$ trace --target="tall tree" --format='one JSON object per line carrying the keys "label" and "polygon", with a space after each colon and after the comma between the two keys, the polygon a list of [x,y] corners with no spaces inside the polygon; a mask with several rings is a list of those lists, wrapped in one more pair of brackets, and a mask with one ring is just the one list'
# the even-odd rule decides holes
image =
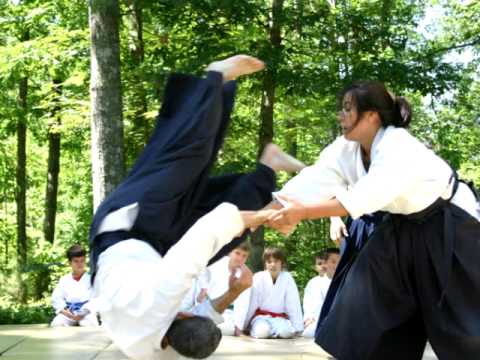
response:
{"label": "tall tree", "polygon": [[120,49],[119,30],[120,12],[118,0],[89,0],[89,11],[91,38],[91,80],[90,85],[91,107],[91,137],[92,143],[91,148],[92,162],[94,207],[96,208],[99,204],[114,188],[120,182],[124,175],[123,124],[120,67]]}
{"label": "tall tree", "polygon": [[[272,142],[274,134],[273,123],[275,99],[276,82],[277,68],[281,60],[282,54],[281,41],[282,43],[281,30],[284,0],[272,0],[271,12],[269,18],[269,24],[265,27],[268,29],[269,45],[269,51],[272,58],[272,65],[267,68],[264,74],[262,89],[262,93],[260,113],[260,123],[258,143],[259,153],[259,157],[267,144]],[[263,268],[262,256],[265,245],[264,229],[260,229],[251,235],[252,254],[251,261],[254,270],[258,271]]]}
{"label": "tall tree", "polygon": [[[17,134],[17,158],[16,181],[17,226],[17,269],[19,289],[19,300],[24,304],[27,299],[27,286],[22,275],[26,268],[27,260],[27,244],[26,221],[26,188],[27,184],[26,175],[26,149],[27,127],[27,116],[28,110],[27,106],[28,84],[28,77],[24,76],[19,80],[18,99],[18,107]],[[30,40],[29,31],[25,30],[21,36],[20,41],[24,42]]]}
{"label": "tall tree", "polygon": [[272,56],[272,66],[268,67],[264,74],[261,107],[260,116],[259,145],[259,153],[260,155],[266,145],[273,140],[273,122],[275,98],[275,94],[277,67],[281,60],[282,54],[281,41],[282,43],[281,29],[283,13],[283,8],[284,0],[272,0],[271,14],[269,18],[268,33],[270,44],[270,56]]}
{"label": "tall tree", "polygon": [[125,149],[128,162],[134,161],[143,149],[149,138],[151,129],[146,115],[148,108],[144,71],[145,47],[143,36],[144,10],[144,1],[132,0],[127,0],[128,16],[125,23],[128,31],[127,43],[128,51],[126,64],[123,68],[122,76],[129,82],[130,87],[125,89],[125,93],[128,104],[132,111],[127,111],[126,120],[131,120],[131,127],[125,137]]}
{"label": "tall tree", "polygon": [[60,109],[60,105],[58,103],[62,92],[61,87],[62,81],[56,77],[53,81],[54,92],[58,95],[57,101],[52,111],[52,119],[48,131],[48,154],[47,177],[45,199],[44,235],[46,241],[53,244],[55,235],[55,227],[57,208],[58,184],[60,165],[60,148],[61,138],[59,129],[61,125],[61,121],[59,113]]}

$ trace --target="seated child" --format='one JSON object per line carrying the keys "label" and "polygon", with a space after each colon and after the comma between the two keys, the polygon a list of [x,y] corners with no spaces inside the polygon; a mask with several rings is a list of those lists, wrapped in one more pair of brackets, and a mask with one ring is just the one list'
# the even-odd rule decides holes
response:
{"label": "seated child", "polygon": [[[204,302],[207,298],[214,299],[222,295],[228,290],[230,277],[239,275],[237,273],[247,260],[250,252],[250,247],[248,242],[243,242],[226,256],[221,259],[217,262],[207,267],[206,271],[201,274],[194,282],[191,289],[182,302],[181,311],[190,311],[198,304]],[[234,311],[235,307],[235,302],[227,308],[222,314],[224,322],[218,325],[223,335],[231,336],[240,335],[240,329],[236,327]]]}
{"label": "seated child", "polygon": [[245,312],[244,321],[239,321],[239,325],[242,325],[241,331],[245,328],[250,329],[250,336],[257,338],[291,338],[303,331],[302,311],[298,289],[294,280],[290,273],[284,270],[286,264],[286,260],[282,251],[277,248],[268,248],[264,250],[263,258],[266,270],[256,273],[253,278],[253,284],[251,290],[247,291],[239,298],[238,302],[248,309]]}
{"label": "seated child", "polygon": [[98,326],[98,322],[95,309],[91,300],[92,296],[91,280],[90,275],[85,271],[86,254],[85,250],[79,245],[72,245],[67,252],[67,256],[72,272],[62,277],[53,292],[52,297],[52,304],[57,314],[51,323],[51,327],[66,326]]}
{"label": "seated child", "polygon": [[328,290],[340,257],[338,248],[329,248],[325,251],[315,256],[315,269],[319,275],[311,279],[307,284],[304,294],[303,306],[304,312],[304,323],[305,329],[302,335],[305,337],[314,337],[320,313]]}

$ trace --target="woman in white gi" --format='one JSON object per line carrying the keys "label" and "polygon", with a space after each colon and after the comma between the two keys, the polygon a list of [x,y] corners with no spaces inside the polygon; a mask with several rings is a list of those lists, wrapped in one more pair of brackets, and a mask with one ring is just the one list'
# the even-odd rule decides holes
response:
{"label": "woman in white gi", "polygon": [[296,284],[290,273],[284,270],[286,264],[286,260],[282,251],[277,248],[268,248],[264,250],[263,258],[266,270],[256,273],[253,278],[253,284],[248,297],[248,291],[236,301],[249,300],[245,318],[244,327],[250,328],[250,336],[257,338],[291,338],[303,331],[303,322],[300,298]]}
{"label": "woman in white gi", "polygon": [[56,311],[56,316],[51,323],[51,327],[64,326],[98,326],[98,322],[92,299],[92,291],[90,275],[85,271],[86,255],[85,249],[78,245],[72,245],[67,252],[67,256],[72,272],[62,277],[54,290],[52,297],[52,305]]}
{"label": "woman in white gi", "polygon": [[440,359],[476,360],[480,353],[480,214],[478,200],[467,184],[458,181],[456,174],[447,163],[405,130],[411,119],[411,108],[405,99],[393,96],[379,82],[359,82],[345,89],[340,96],[339,121],[344,135],[323,150],[316,164],[305,169],[288,183],[279,194],[285,206],[270,218],[270,225],[284,232],[290,231],[300,220],[349,215],[354,219],[381,210],[386,213],[351,266],[343,270],[346,274],[328,314],[322,314],[316,334],[316,342],[338,359],[421,359],[427,338]]}

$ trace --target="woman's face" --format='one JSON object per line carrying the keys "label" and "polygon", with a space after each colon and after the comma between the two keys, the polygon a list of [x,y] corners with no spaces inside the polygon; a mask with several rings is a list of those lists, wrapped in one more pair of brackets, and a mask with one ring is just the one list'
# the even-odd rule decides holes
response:
{"label": "woman's face", "polygon": [[358,112],[354,99],[352,97],[351,93],[347,93],[344,97],[342,103],[342,110],[338,114],[338,121],[339,121],[342,133],[347,140],[356,141],[361,141],[365,136],[365,134],[369,133],[368,128],[370,125],[367,120],[368,115],[369,116],[370,112],[364,112],[360,118]]}

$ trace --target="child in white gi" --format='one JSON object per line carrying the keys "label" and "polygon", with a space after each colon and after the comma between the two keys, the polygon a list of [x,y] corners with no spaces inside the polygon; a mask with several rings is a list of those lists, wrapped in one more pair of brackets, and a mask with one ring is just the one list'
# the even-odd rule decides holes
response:
{"label": "child in white gi", "polygon": [[90,276],[85,270],[85,259],[86,251],[79,245],[74,245],[67,250],[67,256],[72,272],[62,277],[56,287],[52,295],[52,305],[55,309],[57,315],[51,323],[51,327],[66,326],[98,326],[98,322],[92,299],[92,292]]}
{"label": "child in white gi", "polygon": [[316,255],[315,260],[315,269],[319,275],[313,278],[308,282],[304,292],[303,308],[304,312],[304,325],[305,329],[302,335],[305,337],[313,337],[316,329],[320,312],[337,265],[339,260],[339,250],[336,248],[330,248],[325,251]]}
{"label": "child in white gi", "polygon": [[[250,328],[250,336],[257,338],[291,338],[303,331],[303,322],[300,298],[296,284],[290,273],[284,270],[286,264],[286,260],[282,251],[277,248],[267,248],[264,252],[263,257],[266,270],[255,274],[253,278],[253,284],[250,293],[248,297],[249,303],[245,318],[244,327]],[[247,291],[238,301],[245,301]]]}
{"label": "child in white gi", "polygon": [[[186,311],[190,311],[198,304],[204,302],[207,298],[214,299],[220,296],[228,290],[230,277],[239,275],[238,273],[247,260],[250,252],[250,247],[248,242],[244,242],[230,252],[231,253],[217,262],[207,267],[206,271],[194,281],[191,289],[182,302],[182,310]],[[239,336],[241,332],[235,322],[235,302],[227,308],[222,314],[224,321],[218,325],[223,335],[232,336]]]}

